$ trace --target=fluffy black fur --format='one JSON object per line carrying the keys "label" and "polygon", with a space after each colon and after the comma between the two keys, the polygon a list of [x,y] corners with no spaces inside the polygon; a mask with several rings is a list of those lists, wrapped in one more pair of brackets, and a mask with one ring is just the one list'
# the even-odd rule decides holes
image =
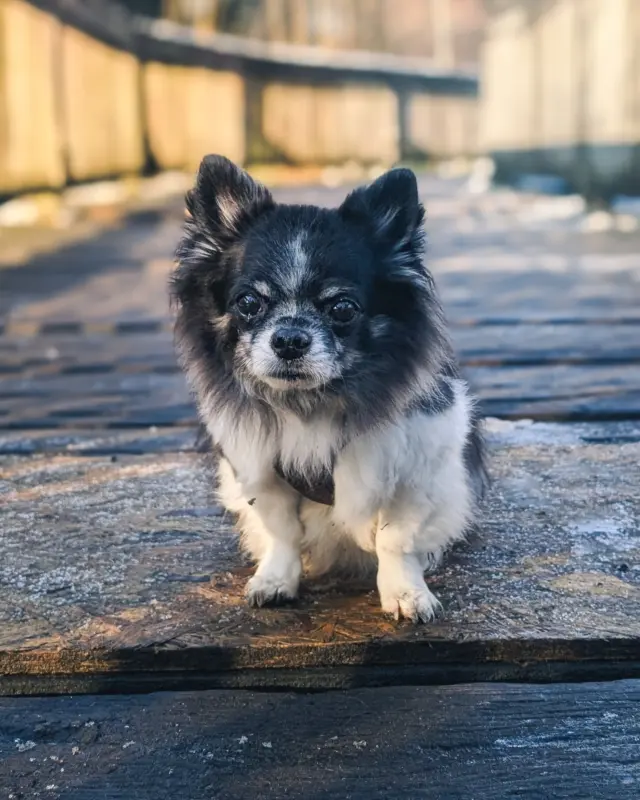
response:
{"label": "fluffy black fur", "polygon": [[[232,407],[238,420],[250,409],[278,424],[273,409],[284,409],[308,418],[332,405],[343,414],[346,437],[383,422],[409,401],[416,402],[413,390],[418,375],[434,377],[418,401],[424,409],[442,410],[453,401],[447,379],[457,372],[433,280],[423,262],[423,211],[414,174],[407,169],[394,169],[368,187],[355,189],[338,209],[276,204],[268,190],[225,158],[209,155],[202,163],[194,190],[186,198],[190,215],[177,254],[179,265],[172,280],[171,293],[177,307],[176,335],[178,351],[202,405],[206,397],[210,407]],[[237,355],[241,335],[256,336],[269,319],[269,308],[249,322],[238,313],[237,297],[258,282],[268,283],[272,290],[271,305],[279,299],[279,287],[286,283],[292,265],[282,256],[289,241],[302,234],[308,267],[302,298],[312,305],[322,289],[333,284],[348,287],[361,312],[350,325],[335,326],[318,306],[314,312],[320,320],[328,348],[338,338],[348,356],[341,365],[338,349],[334,355],[340,367],[340,375],[318,389],[279,391],[254,378]],[[481,438],[478,427],[474,424],[468,455],[469,468],[476,476],[484,474]]]}

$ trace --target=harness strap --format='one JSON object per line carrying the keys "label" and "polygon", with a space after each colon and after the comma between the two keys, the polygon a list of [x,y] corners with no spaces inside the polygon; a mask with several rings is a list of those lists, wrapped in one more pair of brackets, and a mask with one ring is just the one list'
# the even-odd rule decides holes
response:
{"label": "harness strap", "polygon": [[324,470],[322,474],[315,480],[311,482],[304,476],[295,472],[285,472],[279,462],[275,462],[274,467],[277,474],[287,483],[300,494],[306,498],[314,502],[329,506],[334,505],[335,489],[332,473],[328,470]]}

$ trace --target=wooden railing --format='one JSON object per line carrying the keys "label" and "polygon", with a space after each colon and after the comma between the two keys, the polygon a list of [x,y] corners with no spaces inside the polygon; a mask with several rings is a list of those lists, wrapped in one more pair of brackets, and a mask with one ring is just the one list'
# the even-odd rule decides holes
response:
{"label": "wooden railing", "polygon": [[364,164],[388,165],[406,158],[443,158],[477,152],[477,76],[471,71],[434,69],[427,61],[386,54],[329,51],[309,46],[269,43],[224,35],[203,34],[176,24],[133,16],[106,0],[0,0],[0,133],[0,195],[38,189],[57,189],[69,183],[167,169],[193,170],[205,152],[219,151],[242,163],[341,164],[352,160]]}
{"label": "wooden railing", "polygon": [[312,45],[338,50],[362,50],[435,59],[442,66],[477,65],[479,47],[484,23],[484,0],[194,0],[123,0],[128,7],[142,13],[152,13],[199,28],[265,41]]}

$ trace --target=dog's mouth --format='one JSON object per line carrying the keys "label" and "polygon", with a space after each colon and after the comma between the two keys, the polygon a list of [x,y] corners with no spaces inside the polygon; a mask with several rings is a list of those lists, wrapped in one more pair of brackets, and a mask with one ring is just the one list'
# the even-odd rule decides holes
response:
{"label": "dog's mouth", "polygon": [[288,365],[279,367],[263,377],[263,379],[270,387],[280,390],[290,390],[294,389],[303,390],[315,389],[322,385],[323,381],[316,375],[311,372],[304,369],[300,366]]}
{"label": "dog's mouth", "polygon": [[276,375],[275,377],[288,382],[294,383],[301,380],[309,380],[310,376],[297,372],[288,372],[280,375]]}
{"label": "dog's mouth", "polygon": [[273,377],[292,382],[301,381],[299,380],[307,381],[317,379],[317,377],[310,371],[301,367],[296,368],[290,367],[289,368],[279,369],[273,373]]}
{"label": "dog's mouth", "polygon": [[270,371],[268,376],[286,381],[307,380],[314,378],[313,370],[309,368],[309,364],[302,358],[288,361],[278,359],[276,363],[272,364]]}
{"label": "dog's mouth", "polygon": [[241,359],[241,364],[245,367],[255,380],[277,391],[286,392],[318,390],[325,386],[340,375],[340,371],[337,356],[328,352],[320,355],[310,354],[297,358],[279,358],[275,353],[267,352],[258,342],[258,346],[247,348],[247,355]]}

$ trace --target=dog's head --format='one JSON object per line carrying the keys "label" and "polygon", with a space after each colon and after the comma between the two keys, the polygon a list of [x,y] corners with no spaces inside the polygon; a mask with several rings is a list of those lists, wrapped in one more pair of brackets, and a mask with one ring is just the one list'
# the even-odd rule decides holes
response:
{"label": "dog's head", "polygon": [[422,262],[424,214],[413,173],[405,169],[393,169],[367,187],[354,190],[338,209],[276,204],[269,191],[225,158],[210,155],[202,162],[195,187],[187,199],[190,216],[178,253],[179,265],[173,280],[173,294],[179,305],[178,328],[185,360],[198,359],[198,370],[236,381],[249,393],[286,406],[294,395],[358,399],[374,407],[416,376],[416,371],[435,371],[442,360],[445,347],[441,314],[431,277]]}

